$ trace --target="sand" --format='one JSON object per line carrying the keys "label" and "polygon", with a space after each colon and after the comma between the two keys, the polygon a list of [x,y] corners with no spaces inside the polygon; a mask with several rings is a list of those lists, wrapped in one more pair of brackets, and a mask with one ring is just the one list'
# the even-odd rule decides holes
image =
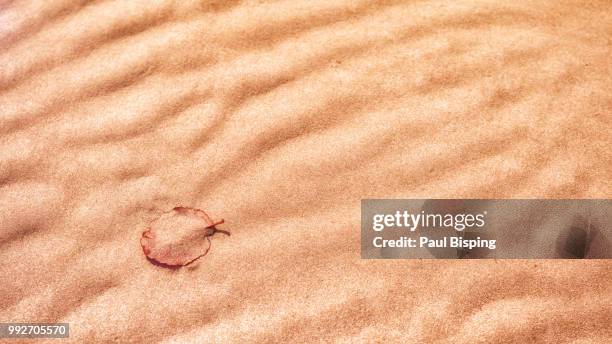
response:
{"label": "sand", "polygon": [[[0,322],[70,322],[72,343],[268,343],[336,342],[341,343],[603,343],[612,341],[612,266],[609,261],[486,260],[482,261],[360,260],[360,200],[366,198],[611,198],[612,10],[609,1],[512,1],[502,6],[498,1],[80,1],[5,1],[0,2]],[[171,270],[148,263],[140,247],[140,235],[155,218],[176,206],[203,208],[213,219],[223,218],[231,236],[214,235],[209,253],[189,267]]]}

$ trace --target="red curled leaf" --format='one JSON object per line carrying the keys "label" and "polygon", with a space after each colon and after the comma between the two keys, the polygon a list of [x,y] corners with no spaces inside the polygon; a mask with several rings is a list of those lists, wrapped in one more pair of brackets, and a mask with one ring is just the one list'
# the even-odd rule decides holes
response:
{"label": "red curled leaf", "polygon": [[216,226],[223,223],[223,219],[215,223],[204,211],[198,209],[185,207],[177,207],[169,212],[163,214],[156,220],[152,223],[150,228],[143,232],[140,242],[144,253],[149,260],[170,267],[188,265],[206,254],[210,248],[210,237],[217,232],[221,232],[229,235],[228,232],[216,229]]}

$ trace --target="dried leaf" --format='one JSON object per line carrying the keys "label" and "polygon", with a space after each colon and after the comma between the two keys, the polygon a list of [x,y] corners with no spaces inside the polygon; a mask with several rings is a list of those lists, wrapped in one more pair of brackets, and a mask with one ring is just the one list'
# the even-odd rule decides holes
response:
{"label": "dried leaf", "polygon": [[184,266],[190,264],[199,258],[207,254],[210,248],[210,237],[218,231],[229,235],[229,232],[217,229],[216,226],[223,223],[223,219],[215,223],[203,210],[185,207],[177,207],[169,212],[163,214],[151,224],[150,228],[143,232],[141,239],[141,245],[144,253],[151,262],[170,267]]}

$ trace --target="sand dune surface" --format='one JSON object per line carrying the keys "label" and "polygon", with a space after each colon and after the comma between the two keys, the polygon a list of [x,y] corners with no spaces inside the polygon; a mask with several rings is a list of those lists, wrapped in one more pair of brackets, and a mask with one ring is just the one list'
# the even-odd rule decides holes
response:
{"label": "sand dune surface", "polygon": [[[360,260],[360,200],[367,198],[610,198],[612,194],[612,4],[608,1],[295,1],[164,1],[2,0],[0,8],[0,322],[70,322],[72,343],[395,343],[612,343],[612,265],[606,260],[573,261],[561,260]],[[226,223],[220,226],[232,235],[212,235],[209,253],[187,268],[169,269],[148,262],[140,246],[141,235],[156,218],[178,206],[198,208]]]}

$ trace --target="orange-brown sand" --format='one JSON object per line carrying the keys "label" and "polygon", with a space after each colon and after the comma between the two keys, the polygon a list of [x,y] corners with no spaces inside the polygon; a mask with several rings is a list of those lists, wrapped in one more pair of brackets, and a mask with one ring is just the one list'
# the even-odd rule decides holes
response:
{"label": "orange-brown sand", "polygon": [[[608,1],[326,1],[322,0],[238,1],[0,0],[0,322],[69,322],[71,343],[395,343],[612,343],[612,264],[608,261],[462,261],[412,260],[368,261],[360,259],[360,200],[364,198],[610,198],[612,194],[612,4]],[[224,223],[231,236],[214,235],[210,252],[188,268],[169,270],[146,261],[138,240],[154,218],[176,206],[197,207]]]}

